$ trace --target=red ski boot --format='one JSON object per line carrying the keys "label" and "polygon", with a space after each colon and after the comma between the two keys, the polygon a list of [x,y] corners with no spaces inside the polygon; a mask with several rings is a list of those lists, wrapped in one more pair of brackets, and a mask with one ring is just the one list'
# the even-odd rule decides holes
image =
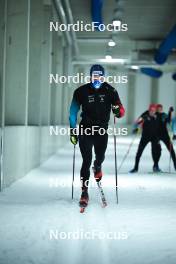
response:
{"label": "red ski boot", "polygon": [[94,176],[97,182],[100,182],[102,178],[103,174],[102,173],[101,166],[97,166],[96,161],[94,161],[94,166],[92,167],[94,174]]}
{"label": "red ski boot", "polygon": [[83,213],[84,212],[86,207],[87,207],[89,199],[89,197],[87,189],[86,190],[82,190],[82,194],[81,195],[79,204],[80,208],[80,213]]}

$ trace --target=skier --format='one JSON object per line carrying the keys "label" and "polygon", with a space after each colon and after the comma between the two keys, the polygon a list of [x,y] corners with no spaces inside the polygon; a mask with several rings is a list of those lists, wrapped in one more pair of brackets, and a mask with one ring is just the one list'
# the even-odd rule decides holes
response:
{"label": "skier", "polygon": [[[72,144],[76,145],[78,141],[83,161],[80,173],[80,177],[82,184],[82,192],[80,200],[80,206],[84,204],[86,206],[88,203],[89,198],[88,191],[88,186],[90,174],[90,168],[92,160],[92,149],[94,146],[95,155],[95,159],[93,167],[94,175],[95,179],[99,182],[102,177],[102,171],[101,167],[105,157],[105,153],[107,146],[108,139],[108,135],[106,131],[108,127],[108,121],[109,123],[111,108],[114,115],[118,118],[124,117],[125,110],[121,102],[117,91],[110,85],[104,81],[104,76],[105,72],[103,67],[100,65],[93,65],[90,70],[90,82],[78,88],[74,92],[73,97],[70,108],[70,114],[69,118],[70,122],[70,139]],[[79,133],[75,130],[77,123],[77,115],[81,107],[82,109],[81,117],[82,119],[79,126]],[[100,133],[100,129],[105,131],[105,134]]]}
{"label": "skier", "polygon": [[167,148],[170,153],[171,157],[172,158],[175,170],[176,170],[176,157],[172,142],[171,142],[167,127],[168,126],[166,125],[171,123],[171,116],[173,111],[174,111],[173,107],[170,107],[169,110],[168,114],[164,113],[163,110],[163,105],[159,104],[157,106],[157,115],[159,122],[159,131],[158,129],[159,135],[159,140],[163,141]]}
{"label": "skier", "polygon": [[160,171],[159,166],[158,164],[161,153],[161,148],[159,142],[158,133],[159,123],[156,112],[156,105],[152,103],[149,107],[148,111],[144,112],[138,119],[136,122],[136,124],[135,128],[133,132],[136,133],[138,130],[138,126],[142,125],[142,134],[138,149],[137,151],[134,168],[129,172],[133,173],[138,172],[138,170],[140,159],[144,149],[149,142],[151,142],[152,146],[152,155],[154,163],[153,167],[153,171],[155,172],[159,172]]}

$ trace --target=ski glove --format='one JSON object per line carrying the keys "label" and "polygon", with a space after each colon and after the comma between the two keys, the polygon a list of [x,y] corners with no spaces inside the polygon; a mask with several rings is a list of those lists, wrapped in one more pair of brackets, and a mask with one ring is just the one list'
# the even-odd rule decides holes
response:
{"label": "ski glove", "polygon": [[78,136],[76,135],[70,135],[70,140],[73,145],[76,145],[78,141]]}
{"label": "ski glove", "polygon": [[175,109],[171,106],[169,109],[169,112],[173,112],[174,110]]}
{"label": "ski glove", "polygon": [[112,105],[112,110],[114,114],[117,118],[120,118],[124,116],[125,112],[125,110],[122,105],[114,105],[113,107]]}
{"label": "ski glove", "polygon": [[137,134],[139,132],[139,128],[136,128],[132,130],[132,134]]}
{"label": "ski glove", "polygon": [[76,133],[75,134],[74,129],[70,129],[70,140],[73,145],[76,145],[78,141],[78,137]]}

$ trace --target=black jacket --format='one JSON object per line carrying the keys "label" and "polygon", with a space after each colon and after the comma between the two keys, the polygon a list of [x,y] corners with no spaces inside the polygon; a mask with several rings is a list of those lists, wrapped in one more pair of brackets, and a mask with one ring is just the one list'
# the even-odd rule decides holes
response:
{"label": "black jacket", "polygon": [[72,103],[70,109],[70,126],[75,128],[75,124],[77,119],[77,114],[79,110],[80,106],[82,108],[82,112],[81,115],[82,119],[81,124],[85,127],[89,127],[95,125],[97,125],[101,127],[107,127],[109,122],[112,105],[118,105],[122,111],[124,110],[117,91],[112,86],[105,82],[104,82],[101,87],[102,88],[96,89],[92,87],[91,83],[86,84],[76,89],[74,92]]}

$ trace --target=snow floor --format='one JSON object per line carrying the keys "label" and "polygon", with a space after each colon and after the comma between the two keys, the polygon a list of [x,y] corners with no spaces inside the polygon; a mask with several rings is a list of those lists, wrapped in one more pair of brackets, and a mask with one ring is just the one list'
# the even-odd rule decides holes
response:
{"label": "snow floor", "polygon": [[[139,174],[129,174],[128,171],[133,167],[138,140],[137,138],[118,176],[119,190],[119,202],[117,206],[115,193],[114,158],[113,138],[110,138],[103,168],[104,173],[103,184],[104,190],[108,203],[108,207],[102,208],[98,191],[96,185],[90,187],[90,203],[84,214],[80,214],[78,204],[80,193],[79,185],[75,187],[73,202],[71,197],[72,161],[73,147],[69,143],[40,167],[33,170],[25,177],[19,180],[0,194],[0,264],[88,264],[92,263],[101,264],[147,264],[176,264],[176,175],[172,169],[172,173],[151,174],[152,168],[151,150],[149,145],[143,154]],[[126,137],[117,139],[118,163],[119,165],[127,150],[132,138]],[[163,145],[162,157],[160,165],[164,171],[169,171],[169,154]],[[75,180],[78,184],[81,157],[77,146],[76,155],[76,169]],[[116,235],[116,239],[111,239],[106,235],[110,232]],[[101,234],[107,238],[93,237],[92,233]],[[85,237],[86,232],[90,232],[91,239]],[[78,239],[74,236],[75,232],[80,235]],[[92,186],[94,181],[92,176]]]}

